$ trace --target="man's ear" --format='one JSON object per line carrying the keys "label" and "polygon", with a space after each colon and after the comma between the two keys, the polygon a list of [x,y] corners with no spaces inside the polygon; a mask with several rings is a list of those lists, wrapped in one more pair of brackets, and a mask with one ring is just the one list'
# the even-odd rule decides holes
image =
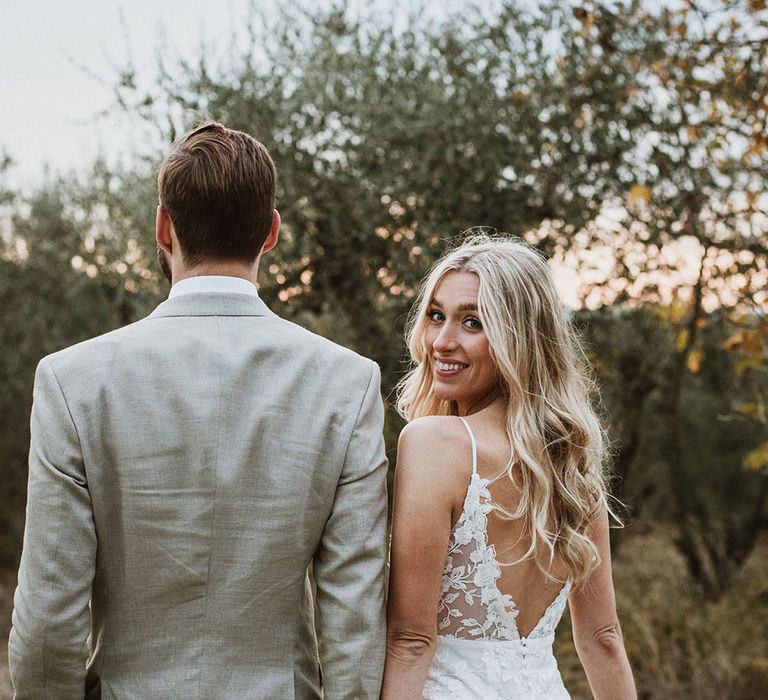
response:
{"label": "man's ear", "polygon": [[157,208],[156,219],[156,239],[159,247],[171,256],[173,250],[173,239],[172,230],[173,224],[166,210],[160,204]]}
{"label": "man's ear", "polygon": [[272,224],[269,232],[260,252],[261,255],[271,250],[277,244],[281,219],[278,211],[275,209],[273,212]]}

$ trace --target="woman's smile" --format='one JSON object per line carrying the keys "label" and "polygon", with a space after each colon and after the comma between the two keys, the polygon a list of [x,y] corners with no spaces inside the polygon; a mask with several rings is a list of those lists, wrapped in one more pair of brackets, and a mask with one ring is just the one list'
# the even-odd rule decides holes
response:
{"label": "woman's smile", "polygon": [[455,376],[468,367],[469,365],[462,363],[446,361],[435,359],[435,370],[437,374],[444,377]]}

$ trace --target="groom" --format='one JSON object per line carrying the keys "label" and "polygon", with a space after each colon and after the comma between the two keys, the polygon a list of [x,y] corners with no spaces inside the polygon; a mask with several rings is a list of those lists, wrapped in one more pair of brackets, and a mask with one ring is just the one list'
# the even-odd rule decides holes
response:
{"label": "groom", "polygon": [[[209,122],[180,138],[160,168],[156,228],[161,263],[173,283],[169,298],[144,320],[44,358],[37,369],[32,415],[27,520],[9,650],[12,678],[17,698],[178,698],[349,699],[378,698],[383,663],[386,496],[379,371],[372,362],[277,317],[260,301],[255,284],[259,257],[276,245],[280,220],[275,208],[275,167],[265,147],[246,134]],[[316,586],[314,602],[308,569],[311,563]]]}

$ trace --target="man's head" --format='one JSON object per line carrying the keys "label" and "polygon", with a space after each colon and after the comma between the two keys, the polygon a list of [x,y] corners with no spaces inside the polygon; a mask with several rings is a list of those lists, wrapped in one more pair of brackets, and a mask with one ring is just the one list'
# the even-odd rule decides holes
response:
{"label": "man's head", "polygon": [[[191,130],[175,142],[170,153],[161,165],[158,180],[160,207],[158,214],[158,244],[169,254],[168,248],[161,239],[161,225],[168,225],[162,218],[167,215],[180,249],[176,253],[188,270],[204,263],[236,263],[253,264],[270,236],[279,220],[275,211],[275,195],[276,173],[274,164],[266,148],[248,134],[230,129],[216,122],[208,122]],[[161,251],[161,264],[167,261]]]}

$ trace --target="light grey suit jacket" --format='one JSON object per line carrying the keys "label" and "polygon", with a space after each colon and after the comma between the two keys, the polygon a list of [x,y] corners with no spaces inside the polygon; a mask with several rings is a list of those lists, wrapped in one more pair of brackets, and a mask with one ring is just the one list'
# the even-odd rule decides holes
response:
{"label": "light grey suit jacket", "polygon": [[[386,464],[378,367],[372,362],[273,315],[259,298],[236,294],[189,294],[165,301],[147,319],[51,355],[40,362],[35,380],[26,529],[8,652],[17,698],[234,698],[305,699],[378,698],[384,657],[384,572],[386,552]],[[317,588],[318,650],[308,569],[312,561]]]}

